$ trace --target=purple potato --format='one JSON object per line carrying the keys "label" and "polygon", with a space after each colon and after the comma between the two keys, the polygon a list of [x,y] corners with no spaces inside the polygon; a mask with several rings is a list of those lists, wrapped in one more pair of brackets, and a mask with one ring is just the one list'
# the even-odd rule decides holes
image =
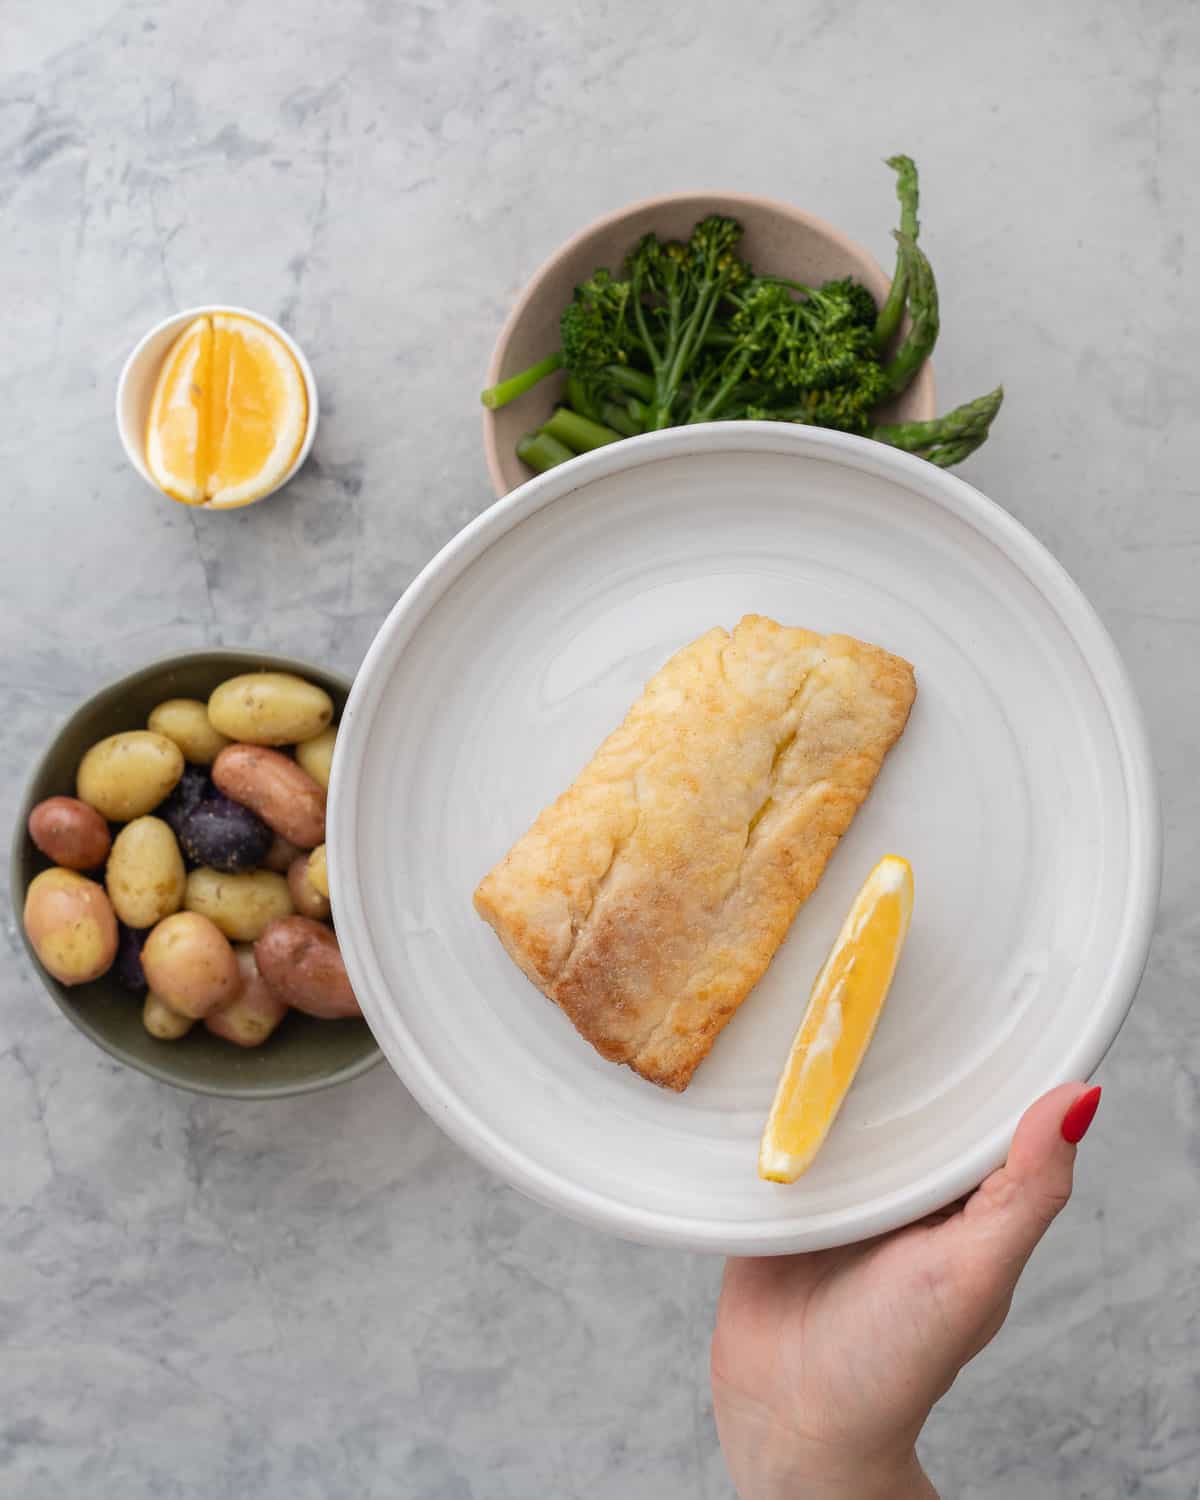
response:
{"label": "purple potato", "polygon": [[224,873],[245,872],[259,868],[274,840],[273,831],[248,808],[220,793],[216,793],[193,809],[181,826],[179,836],[181,847],[190,859]]}
{"label": "purple potato", "polygon": [[136,929],[118,922],[118,946],[113,972],[119,984],[137,996],[146,993],[148,986],[144,973],[141,958],[142,949],[151,929]]}
{"label": "purple potato", "polygon": [[177,838],[181,837],[183,824],[193,811],[214,792],[207,768],[202,766],[186,764],[180,780],[167,798],[160,805],[154,812],[169,825]]}

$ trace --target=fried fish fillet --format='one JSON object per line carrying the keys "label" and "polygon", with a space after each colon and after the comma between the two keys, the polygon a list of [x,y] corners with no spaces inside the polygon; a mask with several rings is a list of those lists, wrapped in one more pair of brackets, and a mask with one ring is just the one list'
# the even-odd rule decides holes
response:
{"label": "fried fish fillet", "polygon": [[915,697],[914,669],[902,659],[852,638],[784,627],[761,616],[746,616],[731,633],[714,628],[671,658],[567,791],[545,810],[478,887],[474,903],[519,966],[602,1055],[669,1089],[684,1090],[720,1031],[762,975],[900,735]]}

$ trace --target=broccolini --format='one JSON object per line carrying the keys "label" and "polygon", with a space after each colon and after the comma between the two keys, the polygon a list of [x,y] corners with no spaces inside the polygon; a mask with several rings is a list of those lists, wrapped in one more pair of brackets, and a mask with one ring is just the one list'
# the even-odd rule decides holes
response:
{"label": "broccolini", "polygon": [[[893,156],[900,210],[895,273],[882,308],[865,287],[846,276],[815,287],[780,276],[756,275],[740,254],[742,226],[731,218],[711,214],[696,225],[687,241],[663,241],[648,233],[631,249],[619,276],[602,267],[581,283],[560,318],[561,349],[482,394],[484,404],[495,409],[520,396],[561,367],[567,371],[565,401],[542,428],[522,439],[517,453],[540,471],[583,451],[647,431],[699,422],[744,419],[800,422],[870,436],[946,466],[959,462],[984,442],[1003,397],[1001,388],[928,423],[880,423],[877,411],[907,388],[935,346],[939,330],[938,292],[930,263],[917,242],[919,186],[916,166],[908,156]],[[906,313],[909,327],[896,347]]]}

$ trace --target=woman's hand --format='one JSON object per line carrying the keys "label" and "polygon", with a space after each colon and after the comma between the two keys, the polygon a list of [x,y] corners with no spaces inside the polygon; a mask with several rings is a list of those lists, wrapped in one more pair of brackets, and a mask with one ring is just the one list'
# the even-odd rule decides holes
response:
{"label": "woman's hand", "polygon": [[948,1390],[960,1369],[994,1337],[1007,1314],[1018,1277],[1032,1252],[1071,1193],[1075,1150],[1098,1105],[1100,1090],[1067,1083],[1039,1099],[1021,1119],[1006,1163],[960,1206],[891,1235],[847,1248],[791,1257],[729,1260],[726,1268],[712,1347],[712,1385],[719,1436],[740,1500],[899,1500],[936,1495],[914,1456],[917,1436],[935,1402]]}

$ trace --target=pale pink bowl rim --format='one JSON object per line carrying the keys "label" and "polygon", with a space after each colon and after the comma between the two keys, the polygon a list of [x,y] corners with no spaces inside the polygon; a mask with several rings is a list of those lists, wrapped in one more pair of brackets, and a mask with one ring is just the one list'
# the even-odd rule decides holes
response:
{"label": "pale pink bowl rim", "polygon": [[[868,261],[886,285],[891,279],[870,251],[825,219],[770,196],[715,189],[695,189],[645,196],[595,218],[573,234],[539,265],[519,294],[501,328],[494,345],[484,381],[490,387],[502,378],[501,367],[509,341],[544,279],[592,235],[642,211],[651,208],[697,200],[751,206],[772,212],[822,234],[852,256]],[[486,464],[495,495],[498,499],[511,492],[500,467],[493,412],[483,407],[483,441]],[[925,361],[929,379],[928,409],[919,415],[928,420],[937,414],[931,361]]]}

